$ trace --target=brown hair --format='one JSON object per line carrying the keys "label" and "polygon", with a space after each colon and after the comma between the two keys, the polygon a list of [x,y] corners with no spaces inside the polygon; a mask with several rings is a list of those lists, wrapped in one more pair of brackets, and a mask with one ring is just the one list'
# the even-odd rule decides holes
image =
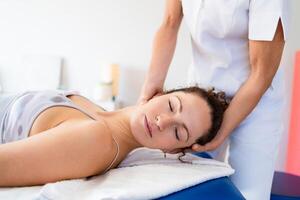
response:
{"label": "brown hair", "polygon": [[219,130],[223,120],[223,115],[229,104],[229,102],[226,98],[225,92],[215,92],[214,88],[208,89],[204,89],[197,86],[191,86],[193,87],[188,87],[169,90],[164,92],[167,94],[175,92],[183,92],[197,95],[203,98],[207,103],[211,110],[211,115],[212,125],[207,132],[203,136],[199,137],[196,141],[197,144],[204,145],[212,140],[217,134],[218,130]]}

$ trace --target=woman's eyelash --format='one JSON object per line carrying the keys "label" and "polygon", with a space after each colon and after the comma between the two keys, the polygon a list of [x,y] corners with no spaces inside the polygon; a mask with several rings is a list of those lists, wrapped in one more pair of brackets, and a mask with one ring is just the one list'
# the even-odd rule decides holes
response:
{"label": "woman's eyelash", "polygon": [[[175,126],[175,135],[177,140],[180,141],[178,134],[178,130]],[[173,112],[173,110],[170,100],[169,101],[169,107],[172,112]]]}
{"label": "woman's eyelash", "polygon": [[173,112],[173,109],[169,100],[169,107],[172,112]]}
{"label": "woman's eyelash", "polygon": [[180,140],[178,134],[178,130],[179,129],[175,128],[175,135],[177,140],[179,141]]}

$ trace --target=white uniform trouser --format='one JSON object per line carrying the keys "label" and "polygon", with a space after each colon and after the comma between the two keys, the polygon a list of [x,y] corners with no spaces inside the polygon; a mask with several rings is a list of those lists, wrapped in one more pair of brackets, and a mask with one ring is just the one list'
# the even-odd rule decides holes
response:
{"label": "white uniform trouser", "polygon": [[[281,97],[274,98],[271,94],[265,94],[262,98],[254,110],[250,114],[232,133],[227,144],[229,143],[229,149],[228,161],[235,170],[235,173],[230,177],[233,182],[238,188],[247,200],[266,200],[270,199],[271,188],[275,166],[275,162],[278,154],[279,143],[283,132],[284,119],[284,115],[283,111],[287,102]],[[214,151],[209,152],[215,159],[222,160],[224,155],[226,143]]]}

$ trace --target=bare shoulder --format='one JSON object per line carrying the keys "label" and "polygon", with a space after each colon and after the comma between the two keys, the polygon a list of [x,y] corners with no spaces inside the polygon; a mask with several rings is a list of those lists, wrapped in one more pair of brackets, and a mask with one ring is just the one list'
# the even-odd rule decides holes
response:
{"label": "bare shoulder", "polygon": [[105,122],[101,121],[91,121],[86,124],[84,128],[83,128],[85,133],[83,134],[87,134],[90,142],[91,144],[91,154],[94,154],[96,158],[91,162],[93,162],[93,166],[95,166],[95,170],[93,174],[98,174],[103,172],[109,165],[114,158],[115,155],[117,150],[111,131],[108,127]]}
{"label": "bare shoulder", "polygon": [[101,121],[93,121],[87,123],[84,128],[86,132],[86,133],[91,135],[92,139],[94,139],[101,152],[111,152],[113,149],[114,151],[114,146],[113,139],[111,131],[108,127],[105,122]]}
{"label": "bare shoulder", "polygon": [[104,123],[100,121],[86,120],[69,120],[55,127],[23,140],[18,141],[6,144],[0,148],[0,154],[4,156],[0,158],[1,167],[0,168],[0,186],[19,186],[43,184],[66,179],[81,178],[102,173],[110,164],[116,153],[116,148],[113,142],[112,136]]}
{"label": "bare shoulder", "polygon": [[[100,173],[103,169],[104,171],[113,158],[116,152],[116,147],[114,143],[111,131],[108,127],[104,121],[87,120],[80,123],[79,124],[77,128],[78,134],[83,135],[78,138],[82,138],[81,142],[83,145],[86,141],[87,142],[86,146],[88,147],[86,151],[87,152],[91,155],[91,159],[90,160],[93,164],[91,165],[95,166],[95,173]],[[75,124],[71,126],[76,126]]]}
{"label": "bare shoulder", "polygon": [[79,134],[84,134],[88,136],[86,137],[91,137],[98,141],[105,142],[110,142],[111,139],[112,141],[112,135],[110,130],[104,121],[100,120],[98,121],[87,119],[89,120],[83,119],[85,120],[79,119],[71,119],[60,124],[60,129],[68,130],[71,131],[75,131]]}
{"label": "bare shoulder", "polygon": [[86,172],[89,171],[89,175],[95,175],[103,173],[112,162],[117,152],[117,148],[114,141],[111,131],[108,127],[104,121],[86,120],[88,121],[81,122],[77,130],[80,136],[76,137],[78,139],[73,139],[80,141],[80,145],[84,146],[82,150],[78,150],[82,156],[85,161],[87,169]]}

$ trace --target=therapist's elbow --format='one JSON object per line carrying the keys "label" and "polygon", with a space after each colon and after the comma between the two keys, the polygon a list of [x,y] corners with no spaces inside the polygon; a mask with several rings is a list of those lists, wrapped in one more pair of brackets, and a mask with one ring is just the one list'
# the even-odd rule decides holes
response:
{"label": "therapist's elbow", "polygon": [[182,20],[182,16],[176,16],[168,15],[170,16],[166,16],[163,21],[161,25],[161,28],[171,30],[178,31]]}

